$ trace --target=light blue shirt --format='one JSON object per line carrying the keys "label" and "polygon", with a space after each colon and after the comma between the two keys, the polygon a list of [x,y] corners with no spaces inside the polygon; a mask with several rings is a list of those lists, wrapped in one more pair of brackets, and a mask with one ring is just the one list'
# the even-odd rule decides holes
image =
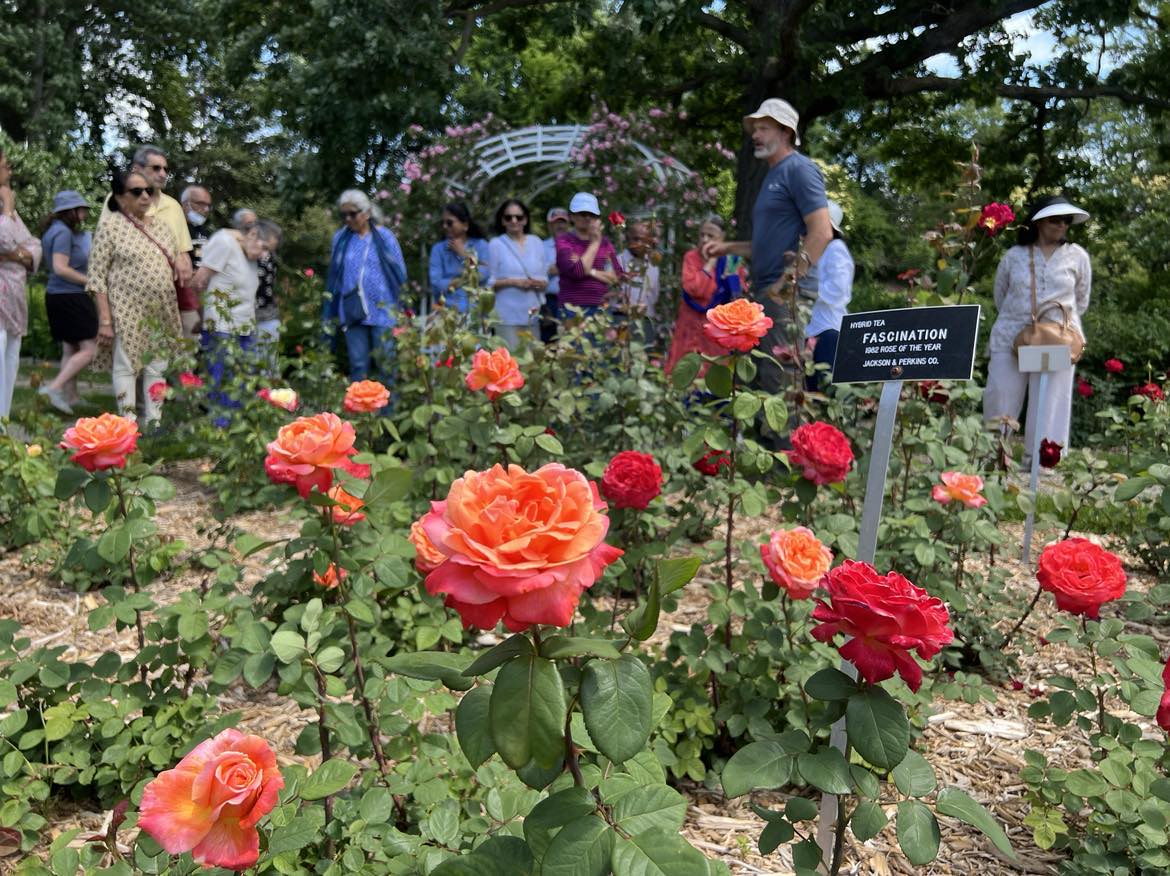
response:
{"label": "light blue shirt", "polygon": [[[548,275],[544,242],[536,235],[527,235],[522,250],[519,244],[504,234],[491,239],[489,247],[489,268],[491,277],[499,279],[522,278],[545,280]],[[495,289],[495,308],[500,322],[505,325],[528,325],[532,319],[534,310],[539,310],[542,296],[537,291],[513,286],[504,286]]]}
{"label": "light blue shirt", "polygon": [[[467,312],[469,305],[467,291],[460,287],[448,292],[448,284],[464,271],[464,259],[452,250],[445,238],[432,246],[429,261],[429,279],[432,298],[437,301],[440,297],[445,297],[447,306],[454,307],[461,313]],[[488,265],[490,256],[488,242],[480,238],[470,238],[467,243],[477,254],[481,288],[487,288],[490,276]]]}
{"label": "light blue shirt", "polygon": [[548,285],[546,293],[555,295],[559,293],[559,288],[560,282],[559,275],[548,275],[549,269],[556,265],[556,244],[555,235],[550,235],[550,237],[543,240],[543,247],[545,255],[545,271],[548,281]]}

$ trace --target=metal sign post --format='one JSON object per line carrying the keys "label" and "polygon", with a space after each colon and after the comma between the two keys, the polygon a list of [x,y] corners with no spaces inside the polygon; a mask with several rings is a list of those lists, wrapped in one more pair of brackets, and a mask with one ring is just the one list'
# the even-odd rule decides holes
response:
{"label": "metal sign post", "polygon": [[1026,346],[1018,348],[1019,370],[1023,373],[1039,373],[1039,384],[1034,406],[1035,422],[1029,422],[1033,430],[1032,445],[1029,449],[1031,460],[1030,483],[1029,489],[1033,504],[1026,516],[1021,560],[1026,566],[1030,564],[1031,545],[1033,534],[1036,502],[1039,483],[1040,449],[1043,436],[1038,422],[1043,415],[1048,399],[1049,379],[1052,372],[1068,369],[1071,365],[1070,347],[1062,345],[1044,345],[1040,346]]}

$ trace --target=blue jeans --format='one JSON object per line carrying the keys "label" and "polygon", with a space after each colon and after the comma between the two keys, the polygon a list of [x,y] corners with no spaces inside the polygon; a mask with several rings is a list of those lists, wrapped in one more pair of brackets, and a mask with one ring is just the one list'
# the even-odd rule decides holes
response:
{"label": "blue jeans", "polygon": [[813,361],[815,366],[826,365],[828,370],[819,369],[815,374],[806,377],[806,389],[810,391],[824,391],[829,384],[839,336],[839,330],[825,330],[816,336],[817,340],[813,353]]}
{"label": "blue jeans", "polygon": [[343,330],[349,362],[349,376],[351,381],[359,381],[367,379],[371,372],[371,357],[376,355],[375,376],[388,388],[392,388],[396,348],[392,326],[370,326],[362,324],[349,327]]}
{"label": "blue jeans", "polygon": [[231,411],[242,407],[242,400],[232,397],[229,391],[225,391],[225,384],[230,391],[234,376],[229,358],[237,362],[243,357],[237,356],[229,356],[229,351],[237,350],[247,355],[255,349],[256,341],[254,335],[240,335],[204,330],[201,336],[205,364],[211,383],[208,398],[212,406],[213,422],[217,427],[226,428],[231,422]]}

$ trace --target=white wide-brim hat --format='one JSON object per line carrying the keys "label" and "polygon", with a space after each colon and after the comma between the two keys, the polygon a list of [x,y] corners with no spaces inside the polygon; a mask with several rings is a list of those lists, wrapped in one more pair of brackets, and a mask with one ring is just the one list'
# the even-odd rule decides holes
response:
{"label": "white wide-brim hat", "polygon": [[1072,224],[1082,224],[1090,218],[1090,214],[1083,209],[1074,205],[1061,196],[1057,199],[1036,211],[1028,220],[1030,224],[1048,217],[1066,215],[1072,217]]}
{"label": "white wide-brim hat", "polygon": [[798,131],[799,115],[793,106],[783,99],[777,98],[771,98],[764,101],[756,112],[745,116],[743,122],[745,129],[750,133],[752,121],[766,118],[771,119],[781,126],[790,128],[794,134],[794,145],[799,146],[801,142]]}
{"label": "white wide-brim hat", "polygon": [[832,228],[840,234],[844,234],[843,230],[841,226],[844,218],[843,209],[836,201],[828,200],[827,204],[830,221]]}

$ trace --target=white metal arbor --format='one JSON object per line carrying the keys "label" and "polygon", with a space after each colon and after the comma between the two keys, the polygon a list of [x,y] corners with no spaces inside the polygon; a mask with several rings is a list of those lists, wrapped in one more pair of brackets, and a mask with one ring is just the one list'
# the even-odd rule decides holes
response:
{"label": "white metal arbor", "polygon": [[[466,191],[473,191],[502,173],[529,164],[546,165],[534,172],[528,195],[534,197],[557,183],[566,166],[572,168],[574,151],[584,145],[587,127],[582,125],[536,125],[508,131],[486,138],[471,147],[477,164],[469,179],[458,184]],[[642,165],[650,167],[657,180],[666,181],[669,176],[690,177],[690,170],[675,159],[665,162],[664,155],[637,141],[633,141],[633,146]],[[567,170],[568,178],[583,178],[587,175],[583,168]]]}

